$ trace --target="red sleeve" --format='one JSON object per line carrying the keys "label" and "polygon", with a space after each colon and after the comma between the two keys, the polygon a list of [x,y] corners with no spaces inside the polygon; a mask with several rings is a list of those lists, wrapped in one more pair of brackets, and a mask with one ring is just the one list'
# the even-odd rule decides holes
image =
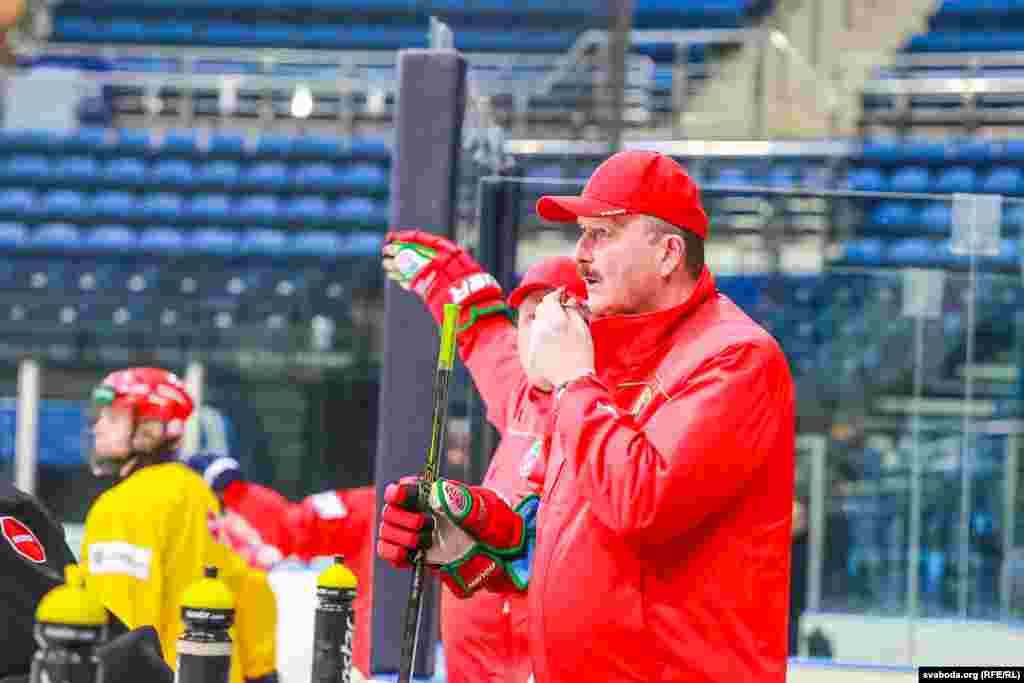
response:
{"label": "red sleeve", "polygon": [[287,514],[287,526],[293,537],[292,552],[303,561],[308,561],[315,557],[342,554],[349,558],[359,554],[372,545],[372,524],[375,517],[375,490],[371,487],[327,491],[309,496],[299,503],[292,504]]}
{"label": "red sleeve", "polygon": [[792,450],[794,414],[792,381],[784,358],[778,349],[750,344],[727,348],[707,361],[670,394],[670,398],[642,428],[629,415],[615,409],[610,392],[595,379],[572,384],[556,404],[555,433],[579,491],[591,505],[592,512],[607,528],[629,537],[655,543],[667,541],[697,526],[738,494],[769,455],[788,439]]}
{"label": "red sleeve", "polygon": [[508,422],[508,410],[516,393],[526,378],[518,356],[516,327],[505,317],[496,315],[480,321],[458,336],[459,352],[487,409],[487,418],[502,435]]}
{"label": "red sleeve", "polygon": [[270,488],[249,481],[237,480],[229,484],[223,493],[224,505],[230,510],[241,516],[257,531],[264,542],[276,548],[286,557],[291,553],[291,543],[289,535],[282,524],[285,514],[291,503],[284,496]]}

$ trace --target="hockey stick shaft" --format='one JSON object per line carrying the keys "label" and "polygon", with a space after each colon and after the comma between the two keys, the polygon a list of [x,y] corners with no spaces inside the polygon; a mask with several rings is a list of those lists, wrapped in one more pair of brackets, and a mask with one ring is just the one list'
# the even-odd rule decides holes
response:
{"label": "hockey stick shaft", "polygon": [[[424,506],[429,498],[430,488],[439,476],[441,454],[446,443],[449,385],[454,363],[459,306],[455,304],[445,304],[438,359],[434,378],[431,439],[425,465],[419,483],[418,498]],[[421,602],[426,572],[424,554],[421,550],[416,558],[408,602],[406,606],[398,683],[410,683],[416,653],[421,613]]]}

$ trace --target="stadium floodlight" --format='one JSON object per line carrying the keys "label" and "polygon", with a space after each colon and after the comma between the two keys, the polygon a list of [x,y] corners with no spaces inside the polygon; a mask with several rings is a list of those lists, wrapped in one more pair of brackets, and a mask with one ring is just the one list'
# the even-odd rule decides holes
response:
{"label": "stadium floodlight", "polygon": [[300,85],[296,87],[291,104],[291,112],[293,117],[301,119],[306,119],[312,114],[314,106],[314,102],[312,93],[309,87],[305,85]]}

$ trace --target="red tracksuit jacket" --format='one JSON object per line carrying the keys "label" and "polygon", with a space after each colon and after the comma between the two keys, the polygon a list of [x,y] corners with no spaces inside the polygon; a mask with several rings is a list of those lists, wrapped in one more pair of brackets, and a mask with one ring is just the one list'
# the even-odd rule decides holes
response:
{"label": "red tracksuit jacket", "polygon": [[794,389],[787,363],[775,340],[716,289],[711,273],[705,270],[692,297],[676,307],[649,314],[600,318],[591,323],[597,378],[576,381],[556,399],[551,418],[554,426],[544,479],[528,604],[531,658],[537,683],[617,682],[784,683],[786,670],[790,537],[794,471]]}

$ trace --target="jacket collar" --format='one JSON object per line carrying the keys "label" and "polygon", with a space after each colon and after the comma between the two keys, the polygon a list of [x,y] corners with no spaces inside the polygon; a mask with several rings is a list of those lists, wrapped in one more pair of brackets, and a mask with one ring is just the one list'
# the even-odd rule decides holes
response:
{"label": "jacket collar", "polygon": [[594,344],[595,369],[598,376],[614,381],[609,375],[617,375],[643,365],[666,344],[670,342],[678,323],[691,314],[704,302],[717,294],[715,280],[709,269],[705,267],[692,293],[682,304],[650,313],[627,315],[615,315],[596,319],[591,322],[590,328]]}

